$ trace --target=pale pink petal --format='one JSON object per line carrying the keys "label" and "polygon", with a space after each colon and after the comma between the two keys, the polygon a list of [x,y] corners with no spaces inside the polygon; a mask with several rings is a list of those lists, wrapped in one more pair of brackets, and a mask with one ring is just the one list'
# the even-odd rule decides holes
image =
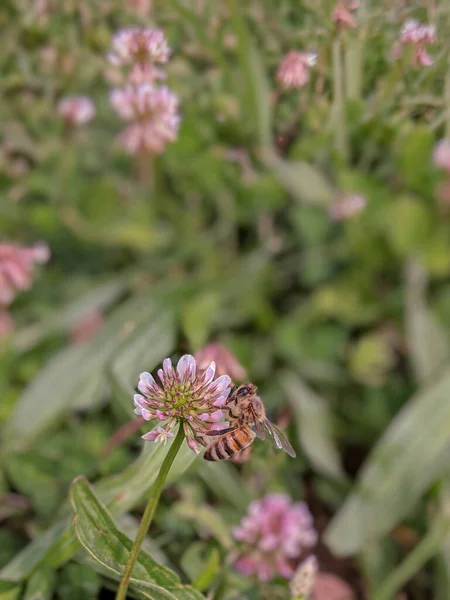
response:
{"label": "pale pink petal", "polygon": [[276,549],[277,546],[279,542],[277,536],[272,534],[273,535],[269,534],[261,538],[260,543],[259,541],[259,546],[263,551],[267,552],[271,552]]}
{"label": "pale pink petal", "polygon": [[143,435],[142,434],[142,439],[146,440],[147,441],[151,441],[153,442],[158,437],[159,433],[157,429],[153,429],[153,430]]}
{"label": "pale pink petal", "polygon": [[179,359],[177,366],[177,372],[181,382],[184,383],[188,380],[194,380],[196,375],[196,361],[192,355],[184,355]]}
{"label": "pale pink petal", "polygon": [[199,454],[200,450],[199,444],[197,443],[195,439],[189,436],[185,438],[187,439],[186,440],[189,448],[195,452],[197,454]]}
{"label": "pale pink petal", "polygon": [[202,382],[204,382],[204,384],[209,384],[214,378],[216,371],[216,365],[214,361],[212,361],[205,371],[202,378]]}
{"label": "pale pink petal", "polygon": [[200,420],[205,421],[214,422],[218,422],[222,418],[223,414],[221,410],[218,410],[211,413],[203,413],[199,415]]}
{"label": "pale pink petal", "polygon": [[228,421],[223,421],[225,422],[214,423],[213,422],[209,428],[209,429],[215,431],[219,431],[223,429],[225,429],[230,426],[230,422]]}
{"label": "pale pink petal", "polygon": [[141,408],[141,416],[147,421],[153,420],[156,417],[147,409],[143,408],[142,410]]}
{"label": "pale pink petal", "polygon": [[230,377],[226,375],[223,375],[219,377],[210,385],[210,390],[214,390],[214,393],[217,394],[223,395],[224,394],[231,383],[231,381]]}
{"label": "pale pink petal", "polygon": [[172,362],[170,358],[166,358],[163,362],[163,370],[166,377],[172,377],[174,372],[173,369]]}
{"label": "pale pink petal", "polygon": [[140,377],[138,385],[138,387],[139,391],[145,394],[150,392],[153,386],[156,386],[156,382],[151,374],[147,372],[144,372],[140,374]]}
{"label": "pale pink petal", "polygon": [[223,395],[213,402],[213,406],[218,407],[220,407],[227,403],[228,395],[229,395],[228,393],[225,395]]}

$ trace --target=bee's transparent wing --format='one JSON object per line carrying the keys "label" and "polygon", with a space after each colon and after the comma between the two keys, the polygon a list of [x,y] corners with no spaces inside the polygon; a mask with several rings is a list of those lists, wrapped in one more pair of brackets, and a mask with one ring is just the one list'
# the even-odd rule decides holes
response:
{"label": "bee's transparent wing", "polygon": [[266,436],[266,432],[263,423],[257,419],[256,415],[253,409],[251,407],[251,411],[253,416],[253,423],[251,424],[252,430],[253,428],[255,432],[257,437],[263,440],[265,440]]}
{"label": "bee's transparent wing", "polygon": [[279,449],[283,450],[292,457],[296,457],[296,453],[287,439],[283,433],[270,421],[266,418],[263,423],[265,429],[271,438],[275,446]]}

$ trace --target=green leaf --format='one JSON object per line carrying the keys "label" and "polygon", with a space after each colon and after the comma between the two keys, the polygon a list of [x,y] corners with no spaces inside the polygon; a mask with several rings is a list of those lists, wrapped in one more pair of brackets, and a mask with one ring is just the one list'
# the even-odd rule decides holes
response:
{"label": "green leaf", "polygon": [[54,569],[47,567],[43,567],[33,573],[28,582],[25,591],[24,600],[51,600],[55,588],[56,578],[56,572]]}
{"label": "green leaf", "polygon": [[350,100],[360,100],[363,83],[364,60],[365,38],[360,34],[358,38],[354,38],[347,40],[344,57],[345,67],[345,77],[347,90],[347,98]]}
{"label": "green leaf", "polygon": [[203,542],[195,542],[190,545],[181,558],[180,562],[183,570],[193,582],[193,586],[201,591],[205,591],[210,587],[221,568],[220,554],[217,548],[210,548]]}
{"label": "green leaf", "polygon": [[96,286],[93,290],[68,304],[58,311],[55,311],[49,319],[36,325],[32,325],[22,330],[20,330],[14,335],[13,344],[16,351],[23,352],[28,350],[37,344],[46,336],[57,331],[66,331],[80,321],[83,317],[96,310],[103,310],[115,301],[125,290],[127,286],[127,279],[122,276]]}
{"label": "green leaf", "polygon": [[99,574],[89,566],[84,564],[77,564],[69,563],[62,571],[58,580],[58,597],[62,600],[77,600],[82,597],[85,600],[97,600],[102,583]]}
{"label": "green leaf", "polygon": [[[95,484],[96,493],[107,506],[115,516],[120,516],[135,507],[146,495],[156,479],[157,474],[167,452],[172,440],[165,446],[158,444],[146,443],[139,458],[121,473],[104,478]],[[168,482],[176,482],[183,472],[197,459],[197,463],[201,462],[197,455],[188,448],[187,444],[183,444],[179,451],[168,476]]]}
{"label": "green leaf", "polygon": [[391,600],[402,587],[436,554],[443,543],[450,533],[450,518],[436,518],[430,529],[423,539],[419,542],[398,567],[386,578],[373,595],[373,600]]}
{"label": "green leaf", "polygon": [[209,291],[197,297],[186,303],[182,310],[181,321],[182,328],[192,349],[197,350],[206,344],[209,338],[214,320],[220,304],[220,299],[217,293]]}
{"label": "green leaf", "polygon": [[[85,347],[80,345],[65,349],[55,355],[44,367],[27,387],[17,402],[5,428],[7,435],[6,442],[11,444],[11,449],[21,449],[33,440],[33,436],[37,436],[66,410],[70,407],[70,397],[73,402],[73,395],[69,395],[68,391],[73,392],[72,388],[69,384],[65,389],[66,382],[70,383],[70,378],[74,379],[74,373],[79,373],[84,359]],[[33,419],[29,419],[29,414],[33,414]]]}
{"label": "green leaf", "polygon": [[[158,562],[165,565],[170,566],[168,558],[158,545],[156,541],[147,536],[142,545],[142,549]],[[139,526],[139,521],[130,514],[125,514],[118,519],[119,529],[126,535],[132,539],[135,539]]]}
{"label": "green leaf", "polygon": [[412,252],[421,250],[428,242],[432,233],[433,229],[432,217],[428,206],[419,199],[409,194],[404,194],[397,197],[395,203],[386,213],[384,217],[384,229],[387,237],[395,252],[402,258],[408,258]]}
{"label": "green leaf", "polygon": [[[4,567],[0,571],[0,585],[8,582],[12,585],[25,579],[30,576],[33,571],[44,559],[48,554],[52,547],[58,544],[58,551],[62,546],[62,540],[65,539],[64,534],[68,525],[67,520],[63,520],[56,523],[46,531],[38,536],[20,552]],[[76,544],[75,551],[78,548]]]}
{"label": "green leaf", "polygon": [[399,172],[405,183],[411,190],[425,195],[429,194],[432,187],[432,168],[431,159],[434,142],[434,137],[433,133],[427,125],[421,124],[412,127],[408,133],[398,142],[398,156],[397,161]]}
{"label": "green leaf", "polygon": [[220,556],[219,552],[217,548],[213,548],[209,555],[208,562],[204,567],[202,571],[198,576],[193,582],[193,587],[201,591],[206,591],[212,584],[215,578],[219,572],[221,567],[220,560]]}
{"label": "green leaf", "polygon": [[167,308],[157,306],[154,311],[141,322],[127,341],[119,347],[107,368],[108,373],[119,387],[121,391],[117,399],[121,404],[126,414],[131,414],[133,406],[130,399],[134,393],[134,389],[139,379],[139,374],[144,370],[148,371],[152,366],[160,364],[166,357],[170,355],[175,345],[175,327],[173,311]]}
{"label": "green leaf", "polygon": [[[79,477],[72,484],[70,498],[75,515],[74,520],[74,527],[79,541],[88,552],[109,571],[116,575],[120,575],[125,565],[133,542],[117,529],[111,516],[97,498],[92,488],[84,477]],[[202,595],[193,588],[182,584],[176,574],[169,569],[157,563],[147,554],[141,550],[134,569],[131,584],[147,594],[147,597],[156,600],[188,600],[201,599]]]}
{"label": "green leaf", "polygon": [[212,536],[226,549],[230,549],[232,545],[232,539],[229,526],[227,524],[216,510],[205,504],[201,505],[197,505],[186,502],[178,502],[174,507],[174,513],[184,519],[192,520],[202,532],[206,532]]}
{"label": "green leaf", "polygon": [[386,380],[390,371],[395,366],[396,357],[391,344],[378,333],[369,333],[362,336],[352,343],[348,351],[349,357],[349,370],[354,379],[368,386],[381,386]]}
{"label": "green leaf", "polygon": [[227,0],[233,24],[238,41],[238,49],[242,79],[241,83],[243,102],[245,107],[246,125],[249,121],[258,132],[260,146],[267,149],[272,147],[271,124],[271,114],[269,98],[269,87],[260,55],[252,39],[246,23],[240,2],[236,0]]}
{"label": "green leaf", "polygon": [[271,169],[273,173],[294,199],[301,203],[308,204],[313,204],[327,207],[334,201],[336,194],[331,185],[321,173],[318,169],[303,161],[290,161],[282,159],[275,152],[271,151],[263,153],[262,158],[267,167]]}
{"label": "green leaf", "polygon": [[7,597],[6,594],[11,592],[18,593],[19,590],[20,592],[20,586],[17,586],[17,584],[12,582],[6,582],[0,581],[0,598]]}
{"label": "green leaf", "polygon": [[37,512],[44,517],[48,517],[52,516],[62,500],[62,488],[55,472],[53,461],[44,458],[32,453],[25,455],[11,455],[6,462],[6,469],[8,477],[18,491],[23,494],[31,498],[34,507]]}
{"label": "green leaf", "polygon": [[282,376],[282,384],[288,399],[294,411],[299,441],[310,461],[317,470],[325,475],[337,478],[343,478],[344,474],[341,465],[339,453],[333,438],[333,425],[330,412],[326,400],[314,392],[302,381],[298,375],[289,371]]}
{"label": "green leaf", "polygon": [[411,362],[417,379],[421,383],[425,383],[449,356],[448,340],[442,328],[436,320],[427,305],[426,299],[427,277],[426,271],[418,260],[410,259],[407,264],[405,271],[406,328]]}
{"label": "green leaf", "polygon": [[[123,344],[132,331],[153,315],[153,319],[158,320],[159,314],[159,305],[152,300],[152,294],[146,294],[131,299],[113,313],[95,337],[87,343],[67,348],[52,358],[25,390],[19,399],[6,425],[8,449],[19,449],[29,444],[38,436],[71,409],[78,409],[90,407],[101,401],[107,388],[106,367],[107,362],[116,351],[119,343]],[[33,419],[28,418],[33,413]]]}
{"label": "green leaf", "polygon": [[234,89],[233,91],[236,92],[235,82],[228,63],[217,40],[211,40],[207,34],[207,29],[205,22],[200,19],[198,13],[194,12],[183,6],[180,0],[172,0],[172,5],[182,18],[183,21],[191,26],[193,30],[195,40],[208,50],[214,58],[217,64],[221,69],[222,74],[227,77],[227,81],[232,85]]}
{"label": "green leaf", "polygon": [[414,395],[396,416],[370,455],[362,469],[357,485],[326,530],[325,539],[332,552],[339,556],[358,553],[365,544],[378,540],[407,515],[424,492],[443,474],[447,472],[450,455],[449,425],[450,421],[450,404],[448,400],[450,389],[450,369],[446,369],[434,377],[428,386]]}
{"label": "green leaf", "polygon": [[[104,478],[97,482],[95,488],[98,495],[115,517],[119,517],[136,506],[146,495],[152,486],[167,451],[167,447],[146,443],[139,457],[121,473]],[[67,519],[63,519],[38,536],[18,554],[0,572],[0,580],[17,582],[27,578],[34,569],[44,562],[56,567],[63,564],[75,554],[79,546]],[[177,480],[196,458],[195,454],[184,444],[178,453],[168,477],[169,483]],[[198,460],[198,464],[205,462]]]}
{"label": "green leaf", "polygon": [[249,66],[251,77],[254,105],[256,112],[260,146],[263,148],[268,148],[272,147],[272,121],[270,101],[270,88],[266,74],[263,65],[261,54],[251,40],[249,40],[248,47],[248,54]]}
{"label": "green leaf", "polygon": [[0,582],[0,600],[17,600],[20,598],[21,588],[20,586],[12,585],[14,586]]}
{"label": "green leaf", "polygon": [[[416,259],[410,259],[406,265],[405,272],[406,326],[411,363],[417,379],[421,384],[427,382],[449,356],[448,340],[443,330],[428,307],[426,298],[427,286],[427,273],[422,264]],[[436,600],[443,600],[447,597],[450,584],[450,544],[448,540],[442,545],[436,563],[435,594]],[[448,516],[448,506],[450,494],[449,483],[449,476],[447,473],[439,485],[439,498],[442,517]]]}
{"label": "green leaf", "polygon": [[387,537],[377,541],[372,541],[364,547],[360,557],[360,562],[366,585],[368,597],[372,597],[372,595],[375,591],[383,582],[394,568],[398,561],[398,548],[393,539]]}
{"label": "green leaf", "polygon": [[[225,501],[238,510],[244,512],[249,503],[254,499],[248,489],[244,479],[231,465],[224,462],[219,462],[215,464],[203,460],[199,461],[198,472],[205,485],[211,489],[221,501]],[[239,490],[238,494],[235,490]]]}
{"label": "green leaf", "polygon": [[[448,594],[450,587],[450,538],[448,535],[441,545],[440,551],[436,559],[436,575],[434,581],[434,600],[447,600]],[[448,520],[450,517],[450,475],[448,471],[439,484],[438,494],[439,493],[438,503],[439,518]]]}
{"label": "green leaf", "polygon": [[[23,549],[23,541],[12,528],[2,527],[0,529],[0,565],[4,565],[14,558],[15,555]],[[8,513],[4,510],[4,514],[0,514],[2,520],[9,517]],[[23,515],[23,512],[19,513]]]}

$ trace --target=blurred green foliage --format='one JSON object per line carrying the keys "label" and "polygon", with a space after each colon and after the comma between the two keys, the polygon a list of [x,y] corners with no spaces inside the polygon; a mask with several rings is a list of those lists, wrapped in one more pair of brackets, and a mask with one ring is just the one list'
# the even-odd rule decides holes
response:
{"label": "blurred green foliage", "polygon": [[[0,58],[0,227],[2,239],[27,244],[43,238],[51,247],[52,261],[40,270],[33,289],[19,296],[12,307],[16,330],[2,345],[0,359],[0,526],[0,600],[112,598],[117,573],[107,572],[81,552],[71,527],[68,492],[71,481],[81,473],[95,484],[95,506],[106,519],[138,514],[161,460],[161,450],[147,447],[139,457],[139,436],[128,437],[107,457],[101,452],[114,433],[132,418],[132,392],[141,370],[154,370],[165,357],[195,351],[214,338],[234,352],[260,390],[271,418],[286,423],[299,457],[294,461],[256,442],[249,463],[208,465],[187,451],[181,457],[155,522],[145,560],[168,564],[200,592],[215,598],[273,598],[288,592],[281,580],[268,590],[224,568],[232,526],[243,516],[248,501],[271,491],[287,491],[294,499],[307,498],[325,542],[335,557],[354,555],[354,592],[380,600],[403,588],[417,598],[448,598],[450,567],[448,540],[434,531],[448,532],[448,458],[450,454],[448,343],[449,330],[450,214],[435,192],[444,177],[431,160],[435,142],[449,132],[448,11],[444,2],[405,10],[402,2],[360,3],[357,29],[338,34],[330,21],[333,2],[253,0],[249,3],[175,0],[124,3],[117,0],[1,3],[0,22],[3,43]],[[114,78],[105,58],[113,32],[133,23],[163,27],[172,48],[167,81],[180,97],[182,122],[179,139],[155,160],[153,187],[142,179],[136,159],[124,155],[116,139],[122,125],[107,102]],[[393,63],[390,54],[403,20],[409,15],[438,24],[433,67],[414,70],[405,58]],[[292,48],[319,51],[309,84],[298,92],[279,93],[273,76],[283,54]],[[59,99],[70,94],[91,95],[98,111],[94,121],[67,134],[56,109]],[[75,344],[71,331],[91,311],[101,311],[106,320],[90,340]],[[340,221],[330,217],[334,204],[351,193],[365,197],[365,210]],[[347,577],[344,560],[328,561],[323,541],[316,551],[325,568]],[[151,597],[135,585],[134,597]],[[331,59],[337,47],[341,70]]]}

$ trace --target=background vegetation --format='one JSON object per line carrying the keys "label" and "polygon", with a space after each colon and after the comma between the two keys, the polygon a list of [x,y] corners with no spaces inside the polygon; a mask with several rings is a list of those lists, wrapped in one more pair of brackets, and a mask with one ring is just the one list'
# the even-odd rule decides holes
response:
{"label": "background vegetation", "polygon": [[[445,2],[360,2],[356,28],[338,32],[331,18],[333,2],[312,0],[191,1],[122,2],[115,0],[67,2],[3,2],[0,11],[2,50],[0,54],[0,225],[2,240],[28,244],[45,239],[51,250],[51,261],[40,269],[33,288],[13,302],[14,332],[2,341],[0,360],[0,422],[2,430],[0,481],[0,600],[111,598],[117,579],[80,550],[71,525],[67,490],[78,474],[85,474],[123,532],[131,536],[165,450],[147,443],[143,451],[139,435],[133,434],[106,456],[102,451],[113,434],[133,417],[132,394],[141,370],[153,371],[165,357],[196,351],[216,339],[233,351],[259,388],[272,419],[287,429],[299,456],[295,460],[255,442],[250,461],[243,464],[207,464],[187,449],[179,457],[147,544],[148,553],[214,598],[287,598],[285,582],[260,587],[230,571],[225,589],[217,591],[217,576],[232,545],[231,528],[245,513],[248,502],[274,490],[308,502],[321,537],[316,553],[322,570],[336,573],[351,584],[356,597],[390,600],[402,589],[413,599],[447,599],[450,593],[449,497],[450,419],[448,350],[450,325],[450,230],[448,206],[435,190],[446,178],[431,160],[435,143],[450,132],[448,55],[450,14]],[[182,119],[179,137],[155,162],[153,183],[115,141],[122,125],[107,99],[115,77],[105,58],[115,30],[138,23],[163,28],[173,51],[167,70],[169,86],[179,95]],[[432,66],[414,68],[407,53],[395,62],[391,54],[404,19],[412,17],[438,25]],[[319,53],[309,84],[299,91],[282,93],[277,88],[274,71],[291,48]],[[89,94],[96,106],[96,119],[68,135],[56,108],[60,98],[73,94]],[[87,341],[74,342],[73,328],[94,311],[102,313],[104,322]],[[350,194],[363,195],[366,208],[348,218],[334,219],[332,208]]]}

